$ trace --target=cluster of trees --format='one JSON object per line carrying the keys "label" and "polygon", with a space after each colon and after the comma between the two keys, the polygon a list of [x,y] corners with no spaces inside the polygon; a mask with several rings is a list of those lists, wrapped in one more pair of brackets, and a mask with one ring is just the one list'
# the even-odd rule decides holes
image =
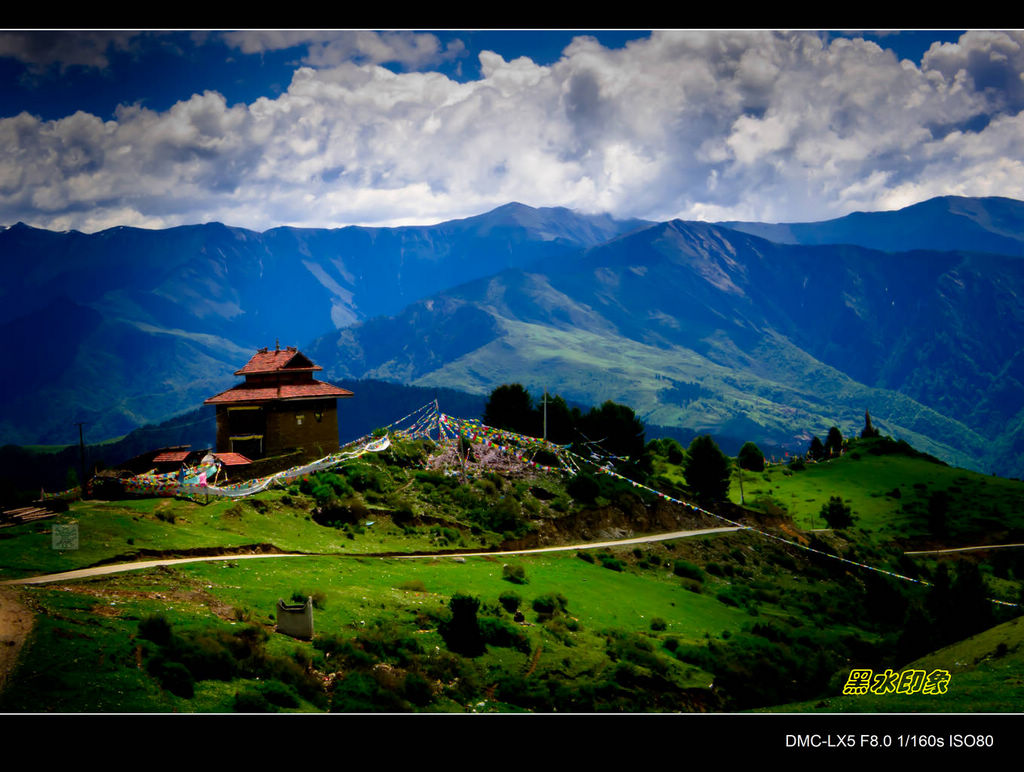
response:
{"label": "cluster of trees", "polygon": [[817,435],[813,437],[807,452],[807,456],[811,459],[815,461],[833,457],[838,457],[842,452],[844,444],[844,439],[840,430],[836,426],[832,426],[829,430],[824,444]]}
{"label": "cluster of trees", "polygon": [[492,392],[483,412],[482,420],[485,425],[534,437],[546,436],[548,440],[560,445],[573,444],[579,451],[586,451],[590,443],[596,443],[605,451],[614,455],[639,460],[645,450],[645,426],[632,409],[609,400],[585,413],[578,407],[570,407],[560,395],[549,396],[537,402],[520,383],[500,385]]}
{"label": "cluster of trees", "polygon": [[[555,444],[573,444],[575,451],[586,454],[594,444],[605,452],[630,459],[644,469],[649,469],[649,457],[652,452],[665,457],[670,463],[681,466],[688,487],[699,501],[705,504],[728,499],[733,466],[752,472],[763,472],[766,457],[754,442],[745,442],[734,461],[721,450],[709,434],[696,437],[685,451],[675,440],[663,438],[644,445],[645,426],[630,407],[609,401],[584,413],[579,407],[570,407],[560,395],[546,397],[536,401],[520,383],[501,385],[492,392],[483,413],[482,420],[486,425],[534,437],[545,436]],[[814,461],[839,456],[848,442],[838,427],[832,425],[823,441],[817,436],[812,438],[806,456]],[[852,522],[851,513],[839,498],[824,506],[820,515],[834,528],[848,527]],[[880,437],[880,432],[872,425],[869,413],[865,412],[865,425],[860,438]]]}

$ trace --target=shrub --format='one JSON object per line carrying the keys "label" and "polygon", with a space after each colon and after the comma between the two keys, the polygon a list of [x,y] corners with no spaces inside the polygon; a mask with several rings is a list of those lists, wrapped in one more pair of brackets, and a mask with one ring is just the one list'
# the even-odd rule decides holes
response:
{"label": "shrub", "polygon": [[667,629],[667,624],[665,620],[659,617],[656,617],[651,620],[650,625],[650,629],[653,631],[663,631]]}
{"label": "shrub", "polygon": [[503,579],[516,584],[526,584],[528,581],[526,577],[525,570],[522,566],[518,565],[505,564],[502,571]]}
{"label": "shrub", "polygon": [[480,630],[477,614],[480,604],[480,599],[457,592],[452,597],[449,602],[451,616],[450,620],[440,623],[438,629],[449,650],[469,657],[477,656],[485,652],[484,640]]}
{"label": "shrub", "polygon": [[616,571],[621,572],[625,569],[625,563],[621,560],[610,555],[600,555],[599,558],[603,568]]}
{"label": "shrub", "polygon": [[403,681],[401,693],[404,698],[418,707],[423,707],[429,704],[434,698],[433,688],[430,682],[420,674],[415,672],[409,672]]}
{"label": "shrub", "polygon": [[559,593],[540,595],[532,601],[532,609],[537,612],[542,621],[550,618],[559,613],[567,610],[568,601],[564,596]]}
{"label": "shrub", "polygon": [[161,687],[180,697],[188,699],[194,697],[194,677],[187,667],[179,662],[170,661],[158,656],[150,660],[147,664],[147,668],[151,674],[159,680]]}
{"label": "shrub", "polygon": [[234,703],[234,711],[241,713],[269,713],[276,712],[275,709],[264,695],[253,689],[243,689],[236,693]]}
{"label": "shrub", "polygon": [[139,622],[138,633],[139,637],[149,640],[159,645],[163,645],[169,642],[171,635],[171,627],[165,616],[157,614],[146,617]]}
{"label": "shrub", "polygon": [[511,614],[516,612],[522,602],[522,598],[517,593],[510,591],[504,591],[499,597],[499,602],[506,611]]}
{"label": "shrub", "polygon": [[702,581],[704,577],[704,573],[699,567],[694,564],[682,559],[677,559],[673,565],[673,573],[677,576],[692,579],[698,581]]}
{"label": "shrub", "polygon": [[582,472],[573,477],[567,485],[566,490],[573,499],[585,504],[592,504],[600,493],[600,485],[596,479],[588,473]]}
{"label": "shrub", "polygon": [[407,524],[413,520],[415,516],[415,511],[412,504],[407,498],[401,497],[397,497],[391,501],[392,510],[392,520],[396,525],[403,526]]}
{"label": "shrub", "polygon": [[484,642],[497,647],[512,648],[524,653],[529,653],[530,649],[529,639],[523,630],[505,620],[491,617],[485,617],[479,620],[479,626]]}
{"label": "shrub", "polygon": [[296,696],[292,690],[284,684],[276,680],[272,680],[264,683],[260,690],[260,692],[267,702],[278,707],[287,708],[293,708],[298,707],[299,702]]}
{"label": "shrub", "polygon": [[595,559],[591,553],[585,550],[579,550],[576,554],[577,557],[589,563],[594,563]]}

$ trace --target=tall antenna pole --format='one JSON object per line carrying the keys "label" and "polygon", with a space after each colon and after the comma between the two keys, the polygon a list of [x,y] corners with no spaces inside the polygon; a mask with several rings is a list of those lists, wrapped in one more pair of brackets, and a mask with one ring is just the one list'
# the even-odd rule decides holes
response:
{"label": "tall antenna pole", "polygon": [[80,438],[80,465],[81,475],[80,479],[81,497],[83,499],[85,498],[86,482],[86,475],[85,456],[83,430],[82,428],[84,422],[76,422],[79,428]]}
{"label": "tall antenna pole", "polygon": [[546,443],[547,437],[547,416],[548,394],[545,386],[544,393],[542,402],[543,406],[543,438]]}

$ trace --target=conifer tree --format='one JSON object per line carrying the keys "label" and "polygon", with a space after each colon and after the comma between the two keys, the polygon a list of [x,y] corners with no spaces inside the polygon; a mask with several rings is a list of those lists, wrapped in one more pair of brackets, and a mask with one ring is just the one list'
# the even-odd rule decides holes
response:
{"label": "conifer tree", "polygon": [[748,440],[741,448],[737,457],[737,463],[743,469],[753,471],[763,471],[765,467],[765,462],[764,455],[754,442]]}
{"label": "conifer tree", "polygon": [[829,430],[825,443],[825,449],[827,456],[836,457],[840,455],[842,449],[843,439],[841,431],[836,426],[832,426]]}
{"label": "conifer tree", "polygon": [[861,439],[868,438],[880,437],[880,432],[877,428],[873,427],[869,413],[866,409],[865,414],[865,425],[860,435]]}
{"label": "conifer tree", "polygon": [[723,501],[728,497],[731,473],[731,460],[718,447],[710,435],[702,435],[695,438],[689,446],[683,468],[687,484],[695,493],[699,500],[706,502]]}

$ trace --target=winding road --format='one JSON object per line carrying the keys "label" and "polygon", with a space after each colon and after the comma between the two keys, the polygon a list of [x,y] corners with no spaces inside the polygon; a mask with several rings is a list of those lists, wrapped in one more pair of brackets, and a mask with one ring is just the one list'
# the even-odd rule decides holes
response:
{"label": "winding road", "polygon": [[323,554],[311,553],[277,553],[241,555],[237,554],[184,558],[170,558],[97,566],[58,573],[0,581],[0,586],[45,584],[157,567],[209,561],[301,557],[328,557],[402,559],[423,559],[515,555],[613,547],[670,540],[742,530],[740,526],[733,526],[672,532],[626,539],[538,548],[496,551],[439,552],[410,554],[338,553]]}

